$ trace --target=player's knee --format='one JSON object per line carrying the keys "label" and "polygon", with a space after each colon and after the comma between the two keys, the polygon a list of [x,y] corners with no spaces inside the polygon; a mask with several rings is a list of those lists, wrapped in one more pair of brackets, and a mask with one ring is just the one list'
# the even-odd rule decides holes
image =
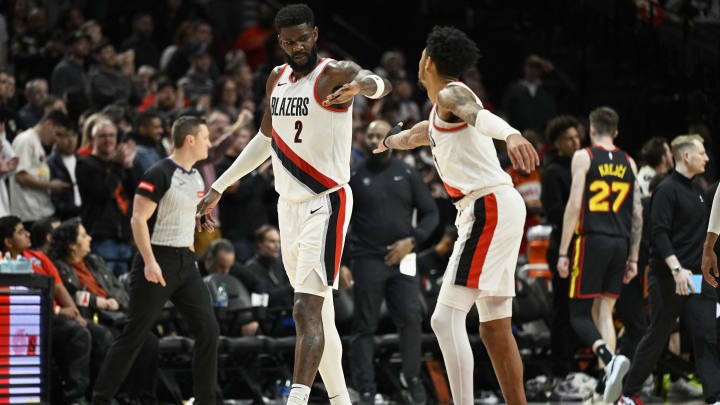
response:
{"label": "player's knee", "polygon": [[502,319],[486,322],[481,322],[479,329],[479,334],[481,338],[484,343],[495,342],[506,339],[511,333],[510,325]]}
{"label": "player's knee", "polygon": [[299,296],[295,299],[293,311],[293,318],[298,328],[305,328],[315,325],[322,328],[322,311],[323,297],[316,296],[308,294],[298,294]]}
{"label": "player's knee", "polygon": [[450,324],[449,319],[441,314],[437,307],[436,308],[431,318],[431,326],[435,334],[439,335],[450,328]]}

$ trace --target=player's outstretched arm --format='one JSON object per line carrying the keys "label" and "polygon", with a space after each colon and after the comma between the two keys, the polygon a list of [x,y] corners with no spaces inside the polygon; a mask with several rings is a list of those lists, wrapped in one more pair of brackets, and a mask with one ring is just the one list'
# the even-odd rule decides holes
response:
{"label": "player's outstretched arm", "polygon": [[418,123],[408,130],[402,130],[403,125],[402,121],[390,130],[383,140],[372,153],[381,153],[389,149],[398,149],[402,150],[413,149],[417,147],[430,145],[429,132],[429,121],[425,120]]}
{"label": "player's outstretched arm", "polygon": [[569,266],[568,251],[573,232],[577,225],[582,208],[582,199],[585,186],[585,178],[590,166],[590,158],[588,154],[585,150],[578,150],[574,155],[571,164],[572,177],[570,195],[564,212],[561,240],[559,251],[559,257],[557,265],[557,269],[560,276],[564,278],[568,276],[569,272]]}
{"label": "player's outstretched arm", "polygon": [[341,87],[329,95],[323,103],[326,106],[346,103],[350,102],[355,95],[361,94],[366,97],[375,99],[384,97],[392,91],[392,84],[386,79],[379,77],[369,70],[363,69],[356,63],[351,61],[341,61],[328,64],[326,71],[337,85]]}

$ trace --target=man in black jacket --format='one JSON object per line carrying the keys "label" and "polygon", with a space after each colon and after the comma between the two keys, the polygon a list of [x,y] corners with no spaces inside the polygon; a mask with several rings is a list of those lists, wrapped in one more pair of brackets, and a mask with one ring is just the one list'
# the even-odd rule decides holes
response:
{"label": "man in black jacket", "polygon": [[[367,159],[358,165],[351,177],[350,185],[353,190],[355,202],[350,234],[352,269],[354,284],[355,310],[353,326],[353,349],[351,354],[352,374],[355,386],[362,394],[362,403],[372,403],[376,390],[373,361],[374,355],[374,344],[373,337],[378,325],[381,304],[386,298],[389,310],[400,334],[403,363],[401,381],[405,382],[415,404],[426,403],[425,391],[420,378],[420,336],[422,319],[419,301],[419,281],[414,275],[401,273],[399,264],[404,257],[415,250],[434,230],[439,220],[438,210],[427,187],[417,172],[398,159],[393,159],[389,150],[380,154],[372,153],[391,128],[387,122],[379,120],[369,124],[366,137]],[[413,212],[417,208],[418,224],[413,230]]]}
{"label": "man in black jacket", "polygon": [[107,120],[96,123],[93,128],[93,150],[91,155],[79,160],[76,170],[78,188],[83,202],[81,213],[82,222],[93,239],[93,251],[105,259],[109,267],[118,275],[127,272],[129,260],[132,254],[130,243],[131,234],[129,221],[130,217],[130,202],[138,180],[137,172],[132,168],[135,155],[135,144],[131,142],[117,144],[117,129],[113,123]]}
{"label": "man in black jacket", "polygon": [[653,251],[650,262],[649,285],[649,301],[651,313],[651,325],[639,344],[624,383],[623,394],[618,403],[625,405],[635,405],[642,402],[636,397],[644,381],[652,371],[664,349],[678,316],[682,316],[692,338],[696,369],[702,383],[705,402],[712,404],[720,400],[720,363],[717,350],[716,315],[717,292],[703,279],[701,291],[694,287],[692,276],[701,274],[701,259],[706,230],[706,205],[702,190],[691,181],[697,175],[703,173],[708,159],[700,137],[696,135],[685,135],[673,139],[671,146],[676,164],[675,170],[662,181],[652,195],[650,216]]}
{"label": "man in black jacket", "polygon": [[573,369],[574,353],[578,339],[570,323],[569,312],[569,279],[560,277],[555,269],[557,261],[565,207],[569,198],[571,179],[570,163],[573,155],[580,146],[579,135],[577,129],[578,123],[576,119],[570,116],[564,115],[555,118],[548,123],[546,134],[548,142],[553,145],[554,151],[550,154],[542,175],[542,182],[541,201],[549,222],[553,227],[547,252],[547,261],[553,273],[552,283],[553,287],[553,308],[551,324],[551,345],[554,359],[553,370],[554,376],[562,378]]}
{"label": "man in black jacket", "polygon": [[78,136],[77,132],[73,131],[58,133],[55,142],[56,147],[53,153],[48,159],[48,165],[50,169],[50,179],[58,179],[72,186],[60,192],[51,192],[51,199],[52,203],[55,208],[55,215],[62,221],[79,216],[82,202],[76,179],[76,174],[75,170],[78,162],[78,156],[75,151],[77,146]]}

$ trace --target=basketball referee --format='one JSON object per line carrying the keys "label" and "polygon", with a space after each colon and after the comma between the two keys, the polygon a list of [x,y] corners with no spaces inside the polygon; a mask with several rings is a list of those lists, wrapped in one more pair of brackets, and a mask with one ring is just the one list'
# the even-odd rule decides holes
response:
{"label": "basketball referee", "polygon": [[109,404],[125,378],[141,347],[146,334],[155,323],[166,301],[170,299],[194,332],[193,373],[195,404],[216,404],[215,391],[217,376],[217,344],[219,332],[208,291],[202,280],[191,248],[194,240],[196,206],[204,194],[204,182],[193,164],[207,157],[209,145],[208,128],[202,119],[186,116],[174,121],[171,134],[175,149],[173,154],[153,165],[145,174],[136,191],[131,222],[133,234],[139,253],[135,258],[131,272],[129,322],[121,335],[116,338],[108,352],[94,388],[93,404]]}

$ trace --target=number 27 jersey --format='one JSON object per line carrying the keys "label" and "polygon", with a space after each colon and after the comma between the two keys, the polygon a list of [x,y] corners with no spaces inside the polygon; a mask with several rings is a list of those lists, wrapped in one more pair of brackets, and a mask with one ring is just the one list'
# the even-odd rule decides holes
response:
{"label": "number 27 jersey", "polygon": [[333,60],[327,58],[320,61],[312,71],[297,81],[292,77],[293,69],[287,64],[283,66],[272,91],[270,99],[270,105],[272,121],[272,161],[275,178],[275,188],[281,198],[297,202],[308,200],[348,182],[350,178],[350,156],[352,137],[352,106],[341,109],[334,106],[323,106],[317,92],[318,81],[327,65]]}
{"label": "number 27 jersey", "polygon": [[577,233],[581,234],[596,233],[629,238],[632,218],[634,185],[636,180],[627,153],[618,148],[610,151],[597,147],[584,148],[591,160],[590,166],[586,175],[581,216],[578,226]]}

